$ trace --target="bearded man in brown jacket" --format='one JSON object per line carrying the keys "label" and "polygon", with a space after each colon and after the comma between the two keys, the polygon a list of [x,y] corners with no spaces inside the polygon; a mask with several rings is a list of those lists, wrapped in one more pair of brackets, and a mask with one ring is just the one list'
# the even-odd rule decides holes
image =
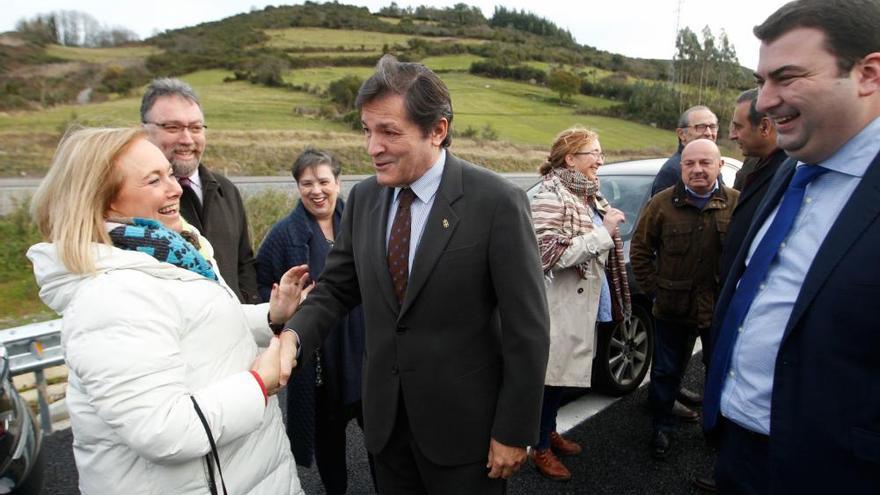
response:
{"label": "bearded man in brown jacket", "polygon": [[718,147],[707,138],[690,142],[682,151],[682,178],[677,184],[655,195],[647,204],[640,218],[632,241],[630,255],[632,268],[637,282],[642,290],[654,299],[653,313],[655,317],[654,352],[649,389],[649,399],[653,412],[652,456],[663,459],[669,452],[676,421],[672,408],[697,335],[706,349],[715,302],[719,289],[719,262],[726,231],[739,194],[736,190],[724,186],[718,179],[722,162]]}

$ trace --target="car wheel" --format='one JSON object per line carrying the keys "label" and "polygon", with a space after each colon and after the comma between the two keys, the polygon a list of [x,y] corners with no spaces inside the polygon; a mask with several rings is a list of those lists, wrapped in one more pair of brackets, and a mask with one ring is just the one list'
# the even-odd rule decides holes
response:
{"label": "car wheel", "polygon": [[46,459],[45,449],[41,448],[38,453],[30,472],[22,484],[15,488],[13,492],[16,495],[41,495],[44,482]]}
{"label": "car wheel", "polygon": [[597,347],[593,365],[593,373],[592,386],[601,392],[616,396],[628,394],[638,388],[648,372],[653,354],[653,321],[649,311],[640,306],[633,305],[633,312],[629,325],[624,322],[604,323],[599,325]]}

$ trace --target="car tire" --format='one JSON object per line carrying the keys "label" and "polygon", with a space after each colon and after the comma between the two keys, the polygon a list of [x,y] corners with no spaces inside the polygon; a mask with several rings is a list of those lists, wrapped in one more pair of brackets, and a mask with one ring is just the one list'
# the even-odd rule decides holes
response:
{"label": "car tire", "polygon": [[12,494],[19,495],[41,495],[44,482],[46,463],[46,456],[45,449],[41,448],[33,465],[24,482],[13,490]]}
{"label": "car tire", "polygon": [[609,395],[616,396],[626,395],[639,387],[649,370],[653,352],[654,326],[650,311],[639,305],[633,304],[632,316],[628,327],[624,322],[600,323],[597,329],[598,335],[596,352],[593,364],[592,388]]}

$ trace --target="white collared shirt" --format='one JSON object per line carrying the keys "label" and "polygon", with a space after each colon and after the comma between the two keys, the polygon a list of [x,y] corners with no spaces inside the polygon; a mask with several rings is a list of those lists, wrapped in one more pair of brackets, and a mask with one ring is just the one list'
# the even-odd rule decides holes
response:
{"label": "white collared shirt", "polygon": [[192,175],[188,177],[192,184],[191,188],[197,197],[200,203],[203,204],[203,190],[198,168],[197,168]]}

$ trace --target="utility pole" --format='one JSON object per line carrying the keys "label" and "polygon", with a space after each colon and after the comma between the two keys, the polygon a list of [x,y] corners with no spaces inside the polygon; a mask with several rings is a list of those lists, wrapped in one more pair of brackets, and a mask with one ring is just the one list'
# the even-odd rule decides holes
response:
{"label": "utility pole", "polygon": [[[677,48],[676,44],[680,29],[680,23],[683,0],[677,0],[674,12],[675,20],[675,27],[673,41],[673,55],[671,59],[670,81],[673,88],[676,88],[677,83],[676,74],[676,58],[677,54],[676,52]],[[682,92],[678,90],[679,94],[679,112],[681,112],[683,104],[682,97]]]}

